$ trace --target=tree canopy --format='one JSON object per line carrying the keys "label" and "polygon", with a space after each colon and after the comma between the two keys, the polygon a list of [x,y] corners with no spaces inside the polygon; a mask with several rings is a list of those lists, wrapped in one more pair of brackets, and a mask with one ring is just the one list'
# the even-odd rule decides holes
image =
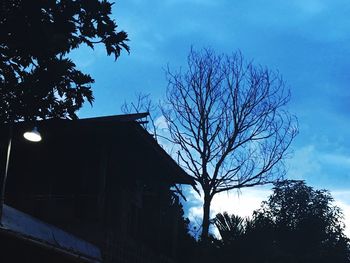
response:
{"label": "tree canopy", "polygon": [[254,212],[252,219],[243,219],[234,215],[220,214],[216,215],[216,224],[222,238],[221,245],[223,258],[235,258],[236,262],[297,262],[301,263],[318,262],[350,262],[350,252],[349,239],[345,236],[342,212],[333,202],[333,198],[327,190],[315,190],[307,185],[302,181],[283,181],[275,184],[274,191],[267,201],[263,202],[260,209]]}
{"label": "tree canopy", "polygon": [[104,45],[108,55],[113,55],[116,60],[119,56],[122,49],[129,51],[127,34],[123,31],[117,31],[117,24],[111,17],[111,4],[106,0],[49,0],[45,1],[5,0],[1,2],[0,11],[0,122],[42,119],[55,117],[64,118],[76,118],[76,111],[82,106],[85,101],[92,103],[94,98],[91,89],[91,85],[94,81],[90,75],[84,73],[77,69],[75,64],[66,56],[69,52],[83,44],[92,48],[99,43]]}

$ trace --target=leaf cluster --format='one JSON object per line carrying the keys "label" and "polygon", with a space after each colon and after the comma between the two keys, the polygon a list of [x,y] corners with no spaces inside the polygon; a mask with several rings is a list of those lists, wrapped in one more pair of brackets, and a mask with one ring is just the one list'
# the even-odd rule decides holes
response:
{"label": "leaf cluster", "polygon": [[124,31],[117,32],[117,25],[111,18],[111,8],[112,4],[105,0],[49,0],[45,1],[5,0],[1,2],[0,11],[0,121],[5,122],[11,120],[34,120],[38,118],[42,119],[55,117],[64,118],[76,118],[75,112],[81,107],[86,100],[91,104],[94,98],[92,94],[91,85],[94,81],[92,77],[78,70],[75,64],[66,56],[69,52],[83,44],[92,48],[99,43],[104,45],[108,55],[114,55],[116,60],[122,49],[129,51],[127,35]]}

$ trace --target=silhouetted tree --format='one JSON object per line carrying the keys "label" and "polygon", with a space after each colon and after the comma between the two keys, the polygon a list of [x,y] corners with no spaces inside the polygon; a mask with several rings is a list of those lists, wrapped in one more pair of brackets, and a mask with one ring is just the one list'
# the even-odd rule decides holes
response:
{"label": "silhouetted tree", "polygon": [[269,235],[274,239],[265,244],[275,243],[275,253],[276,259],[280,262],[286,260],[294,260],[291,262],[350,262],[349,240],[344,234],[344,224],[342,223],[343,217],[340,208],[333,204],[333,199],[329,192],[325,190],[315,190],[311,187],[307,186],[303,181],[284,181],[275,184],[274,191],[267,201],[263,203],[261,208],[255,212],[253,221],[256,228],[260,227],[260,221],[272,220],[274,228],[274,235]]}
{"label": "silhouetted tree", "polygon": [[239,216],[235,215],[230,215],[226,212],[222,213],[221,215],[221,213],[217,214],[214,221],[222,239],[222,242],[226,244],[230,244],[233,242],[239,241],[244,235],[246,230],[246,223],[245,219]]}
{"label": "silhouetted tree", "polygon": [[221,236],[221,259],[226,260],[233,257],[236,262],[289,262],[293,263],[326,262],[350,262],[350,253],[349,240],[344,233],[344,227],[342,214],[339,208],[333,204],[333,199],[327,190],[315,190],[307,185],[302,181],[284,181],[275,183],[274,191],[267,201],[263,202],[261,208],[255,211],[251,220],[223,214],[218,214],[215,221]]}
{"label": "silhouetted tree", "polygon": [[185,218],[182,204],[180,202],[180,197],[177,191],[166,188],[162,188],[161,192],[156,195],[149,193],[154,193],[155,191],[159,191],[159,186],[153,183],[143,182],[143,191],[142,206],[139,210],[140,217],[139,218],[138,232],[136,233],[137,239],[142,241],[147,247],[154,251],[157,255],[161,255],[178,260],[178,262],[194,262],[189,260],[193,256],[192,251],[196,244],[195,240],[189,233],[188,228],[189,220]]}
{"label": "silhouetted tree", "polygon": [[288,102],[290,97],[281,76],[262,67],[245,62],[240,52],[235,53],[230,56],[216,55],[210,48],[199,52],[191,50],[188,57],[188,70],[173,73],[168,69],[168,83],[167,98],[162,108],[162,112],[167,122],[171,136],[170,141],[179,148],[178,153],[179,162],[195,179],[202,188],[204,196],[202,231],[201,239],[205,240],[208,236],[210,218],[210,205],[213,198],[216,194],[225,191],[269,183],[281,178],[284,172],[282,160],[286,157],[290,145],[297,133],[295,118],[286,111],[285,106]]}
{"label": "silhouetted tree", "polygon": [[93,97],[91,89],[92,77],[79,71],[74,63],[66,56],[70,51],[84,44],[92,48],[99,43],[104,44],[108,55],[113,55],[117,59],[122,49],[129,51],[127,35],[124,31],[117,32],[117,25],[110,17],[112,4],[105,0],[50,0],[46,1],[2,0],[0,8],[0,123],[6,122],[10,120],[34,120],[38,118],[42,119],[54,117],[67,118],[76,118],[76,111],[83,105],[84,101],[93,102]]}

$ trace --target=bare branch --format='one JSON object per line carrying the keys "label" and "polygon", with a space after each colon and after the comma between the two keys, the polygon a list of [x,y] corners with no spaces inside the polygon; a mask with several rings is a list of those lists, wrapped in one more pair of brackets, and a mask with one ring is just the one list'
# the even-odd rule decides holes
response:
{"label": "bare branch", "polygon": [[168,87],[166,101],[162,107],[162,113],[168,124],[168,129],[172,141],[179,146],[178,158],[180,163],[194,176],[201,186],[204,193],[204,201],[203,238],[207,233],[208,221],[210,202],[214,195],[223,191],[273,182],[280,179],[285,172],[283,161],[289,154],[289,147],[298,132],[296,118],[287,112],[285,108],[290,98],[290,93],[278,72],[273,72],[261,66],[256,66],[251,62],[246,62],[239,51],[229,56],[217,55],[209,48],[197,53],[192,48],[188,56],[187,72],[174,72],[167,68]]}
{"label": "bare branch", "polygon": [[156,114],[158,107],[158,106],[153,103],[151,99],[149,94],[138,93],[137,95],[136,93],[136,102],[132,102],[130,103],[124,102],[124,103],[121,108],[122,112],[128,114],[133,113],[148,112],[149,114],[148,118],[150,119],[142,123],[143,127],[147,130],[151,132],[156,140],[158,141],[158,128],[155,122],[154,115],[152,114]]}

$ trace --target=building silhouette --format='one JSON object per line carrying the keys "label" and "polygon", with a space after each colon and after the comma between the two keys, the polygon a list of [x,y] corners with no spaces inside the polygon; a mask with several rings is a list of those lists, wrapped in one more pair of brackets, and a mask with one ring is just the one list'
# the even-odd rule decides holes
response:
{"label": "building silhouette", "polygon": [[[175,262],[178,256],[179,228],[183,221],[175,184],[194,184],[194,182],[159,145],[152,136],[140,125],[148,113],[140,113],[74,120],[47,120],[34,123],[17,122],[13,128],[13,142],[5,196],[5,202],[8,208],[27,215],[64,232],[79,240],[93,246],[81,252],[94,258],[92,250],[99,248],[101,258],[96,257],[96,262],[158,262]],[[44,139],[39,143],[32,143],[25,140],[22,135],[24,130],[37,126]],[[8,131],[8,125],[1,128],[1,172],[4,169]],[[1,239],[7,241],[2,234]]]}

